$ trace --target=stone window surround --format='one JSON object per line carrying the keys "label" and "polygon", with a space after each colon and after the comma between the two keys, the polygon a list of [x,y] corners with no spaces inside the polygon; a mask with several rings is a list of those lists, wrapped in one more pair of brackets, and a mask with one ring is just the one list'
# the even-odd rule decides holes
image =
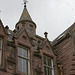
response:
{"label": "stone window surround", "polygon": [[2,37],[3,41],[2,50],[2,55],[1,59],[0,70],[7,72],[6,71],[6,66],[4,58],[4,50],[6,50],[3,46],[6,46],[4,44],[6,43],[4,41],[8,40],[7,39],[7,38],[6,34],[0,33],[0,37]]}
{"label": "stone window surround", "polygon": [[1,66],[2,58],[2,52],[3,40],[1,36],[0,37],[0,64]]}

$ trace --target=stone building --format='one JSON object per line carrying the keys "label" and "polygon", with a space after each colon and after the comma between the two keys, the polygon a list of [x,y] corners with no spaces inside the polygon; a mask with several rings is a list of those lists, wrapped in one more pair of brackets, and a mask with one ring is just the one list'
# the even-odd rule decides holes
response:
{"label": "stone building", "polygon": [[45,32],[45,34],[44,32],[45,38],[42,37],[36,34],[36,30],[37,26],[36,25],[33,21],[27,10],[26,6],[25,5],[21,16],[17,24],[15,25],[15,29],[13,31],[8,28],[10,27],[6,26],[5,28],[1,20],[0,21],[0,75],[75,75],[75,23],[60,35],[53,41],[52,42],[48,40],[47,35],[49,33]]}
{"label": "stone building", "polygon": [[51,42],[48,40],[47,35],[49,33],[45,32],[45,34],[44,32],[45,38],[42,37],[36,34],[36,25],[33,21],[28,12],[26,6],[25,6],[21,16],[20,19],[16,25],[14,31],[10,30],[8,26],[4,27],[4,26],[1,20],[0,21],[0,75],[58,75],[57,72],[56,56],[54,54],[52,50]]}
{"label": "stone building", "polygon": [[[57,61],[59,75],[60,75],[62,71],[62,75],[75,75],[75,23],[65,31],[55,39],[52,43],[54,53],[56,56],[56,63]],[[60,70],[61,67],[61,72]]]}

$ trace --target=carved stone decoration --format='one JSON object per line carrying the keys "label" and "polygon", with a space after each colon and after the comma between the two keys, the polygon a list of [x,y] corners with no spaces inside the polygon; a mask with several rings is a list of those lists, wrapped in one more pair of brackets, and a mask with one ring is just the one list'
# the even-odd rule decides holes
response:
{"label": "carved stone decoration", "polygon": [[13,70],[13,64],[9,63],[8,64],[8,69]]}
{"label": "carved stone decoration", "polygon": [[13,40],[9,41],[7,41],[7,45],[11,47],[16,48],[15,44]]}
{"label": "carved stone decoration", "polygon": [[27,38],[24,34],[22,37],[26,42]]}
{"label": "carved stone decoration", "polygon": [[50,47],[48,46],[45,47],[47,48],[45,49],[50,50]]}
{"label": "carved stone decoration", "polygon": [[14,59],[15,57],[15,49],[11,47],[9,53],[10,51],[9,56],[10,58]]}
{"label": "carved stone decoration", "polygon": [[16,72],[15,71],[15,65],[12,63],[8,62],[7,67],[7,72],[12,73]]}
{"label": "carved stone decoration", "polygon": [[[34,57],[33,64],[34,71],[36,71],[40,73],[42,73],[42,63],[40,58],[36,57]],[[36,59],[36,60],[35,61],[35,59]]]}

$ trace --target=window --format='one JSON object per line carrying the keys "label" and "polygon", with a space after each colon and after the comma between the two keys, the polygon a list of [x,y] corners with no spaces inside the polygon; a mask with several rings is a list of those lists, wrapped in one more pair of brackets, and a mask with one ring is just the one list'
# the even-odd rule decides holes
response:
{"label": "window", "polygon": [[19,26],[18,25],[17,30],[19,30]]}
{"label": "window", "polygon": [[52,58],[45,55],[44,56],[44,71],[45,75],[54,75],[53,66],[53,59]]}
{"label": "window", "polygon": [[22,72],[26,74],[29,74],[30,72],[30,67],[29,64],[30,66],[29,61],[30,55],[29,57],[30,52],[29,54],[29,49],[25,47],[21,46],[19,46],[18,49],[18,71]]}
{"label": "window", "polygon": [[31,33],[33,29],[33,25],[30,25],[30,31]]}
{"label": "window", "polygon": [[1,65],[1,61],[2,51],[2,41],[3,41],[1,37],[0,38],[0,63]]}

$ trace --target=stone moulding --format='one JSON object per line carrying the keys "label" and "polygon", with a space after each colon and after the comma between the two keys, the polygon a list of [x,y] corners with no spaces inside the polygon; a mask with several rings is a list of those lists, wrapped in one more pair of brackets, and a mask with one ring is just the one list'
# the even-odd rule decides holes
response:
{"label": "stone moulding", "polygon": [[41,58],[41,56],[39,50],[35,50],[33,54],[33,55],[38,57]]}

